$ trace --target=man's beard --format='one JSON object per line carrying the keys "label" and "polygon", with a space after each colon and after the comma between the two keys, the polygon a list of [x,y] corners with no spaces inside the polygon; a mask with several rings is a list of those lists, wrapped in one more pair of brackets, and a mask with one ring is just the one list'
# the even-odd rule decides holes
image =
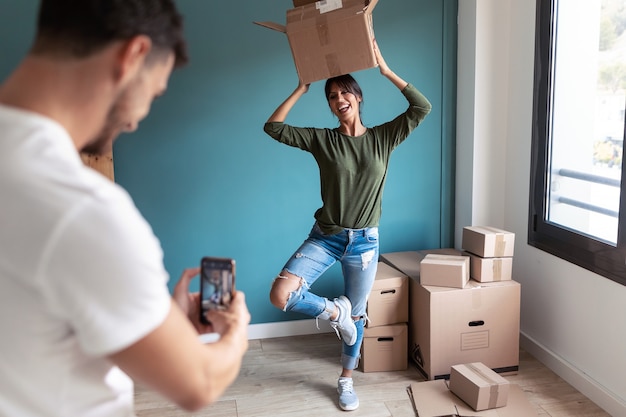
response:
{"label": "man's beard", "polygon": [[123,114],[125,110],[125,101],[128,95],[127,93],[128,89],[122,91],[111,106],[107,116],[103,127],[97,136],[90,140],[81,150],[81,152],[89,154],[102,155],[111,151],[113,143],[121,131],[124,125],[123,118]]}

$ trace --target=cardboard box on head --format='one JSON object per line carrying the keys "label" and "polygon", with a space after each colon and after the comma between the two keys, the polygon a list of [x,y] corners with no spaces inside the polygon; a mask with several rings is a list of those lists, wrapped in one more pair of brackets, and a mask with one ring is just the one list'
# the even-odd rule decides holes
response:
{"label": "cardboard box on head", "polygon": [[374,44],[373,18],[372,12],[379,0],[325,0],[321,1],[305,0],[293,0],[294,8],[287,11],[286,25],[269,22],[256,21],[253,23],[281,32],[286,33],[298,75],[302,83],[306,84],[365,69],[376,67],[377,63],[373,48]]}

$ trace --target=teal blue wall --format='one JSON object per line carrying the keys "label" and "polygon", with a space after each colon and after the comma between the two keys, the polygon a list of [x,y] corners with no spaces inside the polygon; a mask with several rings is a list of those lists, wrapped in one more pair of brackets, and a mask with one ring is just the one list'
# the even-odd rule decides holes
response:
{"label": "teal blue wall", "polygon": [[[192,63],[172,75],[167,94],[158,99],[136,133],[121,136],[114,149],[116,181],[128,190],[161,241],[165,254],[165,263],[174,284],[183,268],[197,265],[203,255],[235,257],[237,261],[238,288],[246,292],[253,324],[304,318],[294,314],[284,314],[270,305],[267,296],[271,281],[294,250],[299,246],[313,223],[313,214],[320,204],[317,166],[310,154],[279,144],[265,135],[261,127],[275,108],[297,85],[297,77],[285,35],[252,24],[253,20],[270,20],[283,23],[290,0],[250,0],[242,2],[219,2],[184,0],[178,1],[184,16]],[[419,88],[432,101],[433,111],[419,128],[392,155],[383,205],[383,216],[380,226],[381,252],[399,251],[451,246],[453,235],[454,152],[456,24],[456,1],[406,0],[380,0],[374,12],[374,26],[380,49],[393,70]],[[35,1],[5,0],[0,7],[0,76],[5,78],[32,40]],[[364,124],[371,126],[387,121],[406,109],[406,102],[397,89],[374,68],[353,74],[363,88],[365,103],[363,110]],[[337,126],[323,96],[323,82],[314,83],[289,116],[288,123],[305,126]],[[336,265],[313,288],[322,295],[335,296],[343,290],[340,270]]]}

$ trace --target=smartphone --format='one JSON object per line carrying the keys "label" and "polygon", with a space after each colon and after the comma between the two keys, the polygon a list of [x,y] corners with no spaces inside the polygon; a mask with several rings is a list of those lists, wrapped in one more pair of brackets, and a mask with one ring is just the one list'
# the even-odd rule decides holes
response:
{"label": "smartphone", "polygon": [[235,260],[231,258],[203,257],[201,261],[201,269],[200,292],[201,300],[200,317],[200,321],[205,324],[210,324],[204,314],[209,310],[220,309],[224,309],[229,306],[235,291]]}

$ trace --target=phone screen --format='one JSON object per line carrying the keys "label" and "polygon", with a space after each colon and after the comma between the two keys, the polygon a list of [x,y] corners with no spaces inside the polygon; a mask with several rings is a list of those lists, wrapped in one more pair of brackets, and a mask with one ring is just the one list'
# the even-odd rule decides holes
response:
{"label": "phone screen", "polygon": [[200,285],[201,301],[201,321],[207,323],[205,316],[205,311],[213,309],[225,309],[230,303],[235,290],[235,261],[230,258],[225,258],[203,257],[201,263],[201,281]]}

